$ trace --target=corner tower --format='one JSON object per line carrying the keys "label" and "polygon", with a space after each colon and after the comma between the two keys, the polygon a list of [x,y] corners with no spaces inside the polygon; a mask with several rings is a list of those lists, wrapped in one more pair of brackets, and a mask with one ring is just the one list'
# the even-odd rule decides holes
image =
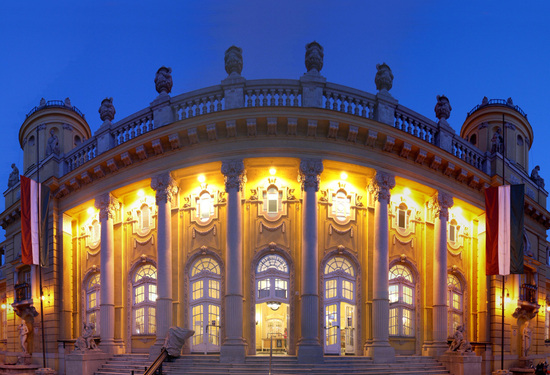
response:
{"label": "corner tower", "polygon": [[533,141],[533,130],[527,118],[527,114],[518,106],[514,104],[511,98],[505,99],[488,99],[484,97],[481,104],[475,106],[467,115],[467,117],[461,129],[460,136],[465,139],[484,152],[491,153],[497,153],[501,155],[505,153],[508,160],[515,162],[515,166],[527,173],[529,165],[528,154]]}
{"label": "corner tower", "polygon": [[41,99],[39,106],[34,107],[27,115],[19,131],[19,142],[24,153],[23,174],[32,174],[36,167],[38,159],[41,164],[41,180],[54,176],[58,176],[60,172],[59,167],[60,157],[91,137],[91,131],[82,112],[71,104],[70,99],[66,97],[65,101],[57,100],[48,101]]}

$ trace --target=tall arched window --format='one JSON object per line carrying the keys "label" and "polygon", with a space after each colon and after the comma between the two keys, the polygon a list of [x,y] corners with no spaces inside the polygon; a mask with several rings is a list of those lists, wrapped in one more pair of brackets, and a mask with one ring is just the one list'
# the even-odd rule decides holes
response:
{"label": "tall arched window", "polygon": [[[350,261],[346,258],[342,256],[334,256],[327,261],[324,270],[324,286],[325,344],[325,353],[330,354],[355,354],[355,331],[356,327],[355,308],[356,275],[355,270]],[[342,342],[346,344],[342,348]]]}
{"label": "tall arched window", "polygon": [[257,287],[256,302],[258,303],[267,301],[272,302],[287,303],[288,295],[289,272],[287,263],[280,255],[274,254],[269,254],[261,259],[258,264],[256,271],[256,281]]}
{"label": "tall arched window", "polygon": [[151,226],[151,209],[147,204],[143,204],[140,208],[141,209],[137,212],[138,216],[139,228],[141,232],[148,232]]}
{"label": "tall arched window", "polygon": [[219,265],[212,257],[202,257],[195,261],[191,269],[190,280],[190,289],[191,325],[195,333],[191,341],[191,351],[196,352],[215,352],[219,351],[220,341],[220,323],[221,291],[220,287],[221,283],[221,274]]}
{"label": "tall arched window", "polygon": [[406,266],[402,264],[397,264],[391,267],[389,274],[389,291],[390,313],[390,324],[389,331],[391,336],[414,336],[414,312],[415,310],[414,295],[415,282],[411,270]]}
{"label": "tall arched window", "polygon": [[133,333],[137,335],[151,335],[156,333],[156,311],[157,289],[156,285],[157,275],[157,269],[151,264],[146,264],[141,266],[135,271],[133,281],[133,320],[134,322]]}
{"label": "tall arched window", "polygon": [[460,281],[456,276],[452,274],[448,274],[447,280],[448,284],[448,298],[447,302],[448,308],[448,336],[452,336],[454,333],[457,327],[463,324],[463,290],[462,285]]}
{"label": "tall arched window", "polygon": [[93,273],[89,278],[88,282],[86,286],[86,321],[89,323],[95,323],[95,334],[98,335],[99,333],[100,316],[99,312],[100,296],[100,273]]}

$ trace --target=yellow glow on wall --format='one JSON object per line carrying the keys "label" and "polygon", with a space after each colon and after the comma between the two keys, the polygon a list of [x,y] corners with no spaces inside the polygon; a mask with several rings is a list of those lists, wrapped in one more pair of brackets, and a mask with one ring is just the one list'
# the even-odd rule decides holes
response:
{"label": "yellow glow on wall", "polygon": [[346,172],[341,172],[340,177],[342,180],[347,180],[348,176]]}
{"label": "yellow glow on wall", "polygon": [[406,196],[410,196],[411,192],[410,188],[406,187],[405,187],[403,191],[403,194]]}
{"label": "yellow glow on wall", "polygon": [[274,176],[276,173],[276,168],[272,167],[269,169],[269,171],[270,175]]}
{"label": "yellow glow on wall", "polygon": [[90,215],[90,216],[95,214],[95,208],[93,207],[89,207],[87,210],[88,215]]}
{"label": "yellow glow on wall", "polygon": [[144,197],[145,196],[145,192],[141,189],[139,189],[137,193],[140,198]]}
{"label": "yellow glow on wall", "polygon": [[202,174],[201,173],[198,177],[198,181],[201,183],[204,183],[205,181],[205,176]]}

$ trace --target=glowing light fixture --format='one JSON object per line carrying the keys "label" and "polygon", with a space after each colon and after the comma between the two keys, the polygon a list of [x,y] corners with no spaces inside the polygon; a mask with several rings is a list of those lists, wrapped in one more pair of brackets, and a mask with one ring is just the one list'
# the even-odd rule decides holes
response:
{"label": "glowing light fixture", "polygon": [[95,212],[95,208],[93,207],[89,207],[87,210],[88,215],[93,215]]}
{"label": "glowing light fixture", "polygon": [[410,188],[406,187],[405,187],[403,191],[403,193],[405,196],[409,196],[411,193],[411,192]]}
{"label": "glowing light fixture", "polygon": [[461,215],[462,213],[462,208],[458,206],[456,207],[454,207],[453,210],[456,216],[457,215]]}
{"label": "glowing light fixture", "polygon": [[276,174],[276,168],[272,167],[269,169],[270,176],[271,174],[272,176]]}
{"label": "glowing light fixture", "polygon": [[144,197],[145,196],[145,192],[141,189],[139,189],[137,193],[140,198]]}
{"label": "glowing light fixture", "polygon": [[280,302],[274,301],[269,301],[271,302],[267,302],[267,306],[270,308],[274,311],[278,310],[281,304]]}
{"label": "glowing light fixture", "polygon": [[2,309],[5,310],[7,306],[6,305],[4,302],[1,306]]}
{"label": "glowing light fixture", "polygon": [[198,180],[200,183],[204,183],[205,181],[205,176],[202,174],[198,176]]}
{"label": "glowing light fixture", "polygon": [[346,172],[341,172],[340,176],[341,180],[347,180],[348,176]]}

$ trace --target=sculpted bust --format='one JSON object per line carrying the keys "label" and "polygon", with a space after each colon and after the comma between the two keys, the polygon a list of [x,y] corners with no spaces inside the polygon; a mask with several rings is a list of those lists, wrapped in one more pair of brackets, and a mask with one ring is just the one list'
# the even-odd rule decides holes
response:
{"label": "sculpted bust", "polygon": [[101,105],[98,111],[100,115],[100,119],[105,122],[105,121],[109,121],[109,122],[113,120],[116,112],[115,108],[113,104],[113,98],[105,98],[101,103]]}
{"label": "sculpted bust", "polygon": [[443,119],[447,120],[450,116],[451,111],[452,109],[450,105],[450,103],[447,97],[443,95],[438,95],[437,97],[437,101],[436,105],[434,109],[436,116],[439,120]]}
{"label": "sculpted bust", "polygon": [[11,166],[12,170],[9,176],[8,183],[8,188],[10,188],[18,183],[20,178],[19,175],[20,177],[19,171],[15,164],[13,163]]}
{"label": "sculpted bust", "polygon": [[324,52],[323,48],[320,44],[314,41],[306,45],[305,61],[305,65],[308,72],[312,71],[317,72],[321,72],[323,65]]}
{"label": "sculpted bust", "polygon": [[173,84],[172,78],[171,74],[172,70],[171,68],[162,66],[162,67],[158,69],[155,79],[155,83],[156,91],[160,94],[164,93],[169,94],[171,91]]}
{"label": "sculpted bust", "polygon": [[389,91],[392,87],[393,83],[393,79],[394,77],[390,68],[386,63],[376,64],[377,72],[375,78],[375,82],[377,90],[385,90]]}
{"label": "sculpted bust", "polygon": [[243,63],[242,50],[241,48],[235,46],[231,46],[226,50],[224,58],[225,64],[225,69],[229,76],[233,73],[240,75],[242,71],[243,67]]}

